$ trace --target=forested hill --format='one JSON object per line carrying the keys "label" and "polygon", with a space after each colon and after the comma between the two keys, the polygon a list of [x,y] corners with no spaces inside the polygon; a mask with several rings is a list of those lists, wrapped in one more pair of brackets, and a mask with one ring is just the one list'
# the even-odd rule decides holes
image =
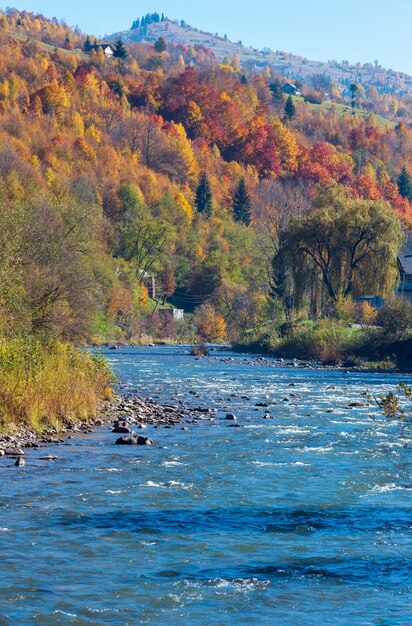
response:
{"label": "forested hill", "polygon": [[111,40],[120,37],[129,42],[142,42],[155,43],[160,36],[169,44],[191,47],[199,46],[211,50],[218,61],[237,55],[244,66],[261,70],[267,67],[280,73],[291,80],[301,80],[306,83],[316,82],[323,76],[340,87],[341,90],[349,92],[350,83],[360,81],[364,87],[375,87],[381,92],[397,95],[412,94],[412,77],[404,73],[382,67],[378,61],[358,63],[353,65],[344,60],[333,60],[326,62],[311,60],[287,51],[266,49],[260,50],[245,45],[240,41],[232,42],[226,36],[202,31],[195,27],[186,24],[184,20],[172,20],[156,13],[137,18],[129,29],[111,36]]}
{"label": "forested hill", "polygon": [[[365,293],[387,294],[397,281],[396,256],[401,239],[399,218],[406,227],[412,220],[411,160],[412,156],[411,99],[372,91],[360,93],[352,113],[350,102],[337,92],[335,103],[312,102],[322,94],[310,87],[311,102],[284,97],[281,76],[271,68],[249,69],[236,56],[217,64],[211,51],[201,46],[115,42],[113,58],[106,58],[102,48],[91,46],[91,39],[64,24],[31,13],[8,10],[0,15],[0,331],[1,337],[25,336],[76,341],[139,340],[143,337],[234,339],[286,317],[328,314],[342,298],[351,300]],[[330,244],[313,240],[313,233],[327,233],[336,246],[326,269],[309,246]],[[169,302],[196,315],[180,325],[165,310]],[[355,258],[345,255],[358,237]],[[307,230],[296,231],[296,215]],[[368,107],[383,116],[379,117],[368,113]],[[155,281],[157,297],[151,292]]]}

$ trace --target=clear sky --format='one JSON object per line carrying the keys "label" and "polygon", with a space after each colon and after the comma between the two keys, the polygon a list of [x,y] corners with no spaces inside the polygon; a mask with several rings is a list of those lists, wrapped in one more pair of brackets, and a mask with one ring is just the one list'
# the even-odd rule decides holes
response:
{"label": "clear sky", "polygon": [[[79,25],[81,29],[91,34],[100,35],[129,28],[133,20],[145,13],[157,11],[173,19],[183,19],[189,24],[210,32],[226,33],[231,40],[242,40],[244,44],[259,48],[268,47],[275,50],[286,50],[313,60],[326,61],[330,59],[367,62],[373,62],[376,58],[384,66],[412,74],[412,0],[281,0],[191,0],[98,0],[18,0],[9,2],[12,6],[43,14],[48,17],[64,18],[70,25]],[[0,0],[1,7],[8,6]]]}

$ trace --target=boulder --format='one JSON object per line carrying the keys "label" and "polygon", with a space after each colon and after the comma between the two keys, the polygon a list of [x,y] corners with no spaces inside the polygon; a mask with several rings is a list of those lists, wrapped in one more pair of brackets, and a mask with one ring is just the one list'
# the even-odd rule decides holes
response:
{"label": "boulder", "polygon": [[118,434],[129,434],[132,432],[131,429],[125,426],[118,426],[114,428],[113,428],[112,432]]}
{"label": "boulder", "polygon": [[15,464],[16,467],[24,467],[25,465],[25,460],[20,456],[19,456],[16,461]]}
{"label": "boulder", "polygon": [[235,421],[237,420],[236,416],[232,413],[227,413],[225,419],[231,421]]}
{"label": "boulder", "polygon": [[141,445],[139,446],[148,445],[154,445],[152,440],[147,437],[139,436],[126,436],[118,439],[116,442],[117,445]]}
{"label": "boulder", "polygon": [[17,447],[9,447],[4,450],[5,454],[5,455],[12,456],[24,456],[24,452],[21,448]]}

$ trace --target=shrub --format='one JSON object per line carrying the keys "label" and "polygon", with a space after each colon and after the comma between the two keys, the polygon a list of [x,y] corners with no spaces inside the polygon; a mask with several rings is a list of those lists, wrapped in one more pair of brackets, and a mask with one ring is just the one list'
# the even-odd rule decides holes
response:
{"label": "shrub", "polygon": [[356,319],[364,326],[372,326],[376,324],[378,314],[378,310],[370,303],[365,301],[358,305],[357,310]]}
{"label": "shrub", "polygon": [[287,337],[276,351],[281,356],[292,358],[312,359],[313,358],[320,359],[329,363],[338,363],[355,349],[357,345],[363,343],[363,333],[348,326],[337,320],[327,318],[321,320],[315,324],[311,324],[301,325],[292,329]]}
{"label": "shrub", "polygon": [[44,348],[38,341],[17,339],[0,342],[0,430],[12,431],[23,425],[28,426],[39,432],[47,428],[68,425],[75,420],[86,420],[97,413],[101,400],[110,396],[110,386],[113,381],[113,377],[103,360],[77,349],[69,344],[56,342]]}
{"label": "shrub", "polygon": [[412,303],[403,298],[394,297],[387,300],[378,313],[376,321],[377,325],[380,326],[388,339],[397,340],[405,338],[409,329],[412,328]]}
{"label": "shrub", "polygon": [[192,347],[191,354],[191,356],[198,356],[196,357],[205,356],[209,356],[209,350],[207,346],[203,344],[199,345],[197,345]]}

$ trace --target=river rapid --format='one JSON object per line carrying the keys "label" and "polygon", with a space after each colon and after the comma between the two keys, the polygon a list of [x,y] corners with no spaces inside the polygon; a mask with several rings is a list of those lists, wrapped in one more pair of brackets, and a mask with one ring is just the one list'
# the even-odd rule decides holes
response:
{"label": "river rapid", "polygon": [[[150,426],[145,432],[157,445],[144,448],[114,446],[115,437],[106,426],[92,434],[76,437],[61,446],[28,451],[25,468],[14,468],[11,459],[0,459],[0,622],[1,626],[64,625],[123,626],[145,624],[177,626],[286,625],[407,625],[412,623],[412,519],[411,454],[406,435],[398,422],[387,422],[368,406],[348,407],[363,400],[362,393],[367,390],[376,395],[396,384],[398,376],[298,369],[266,365],[248,357],[214,352],[212,359],[194,359],[187,348],[125,348],[105,354],[119,378],[123,392],[137,392],[165,403],[216,408],[215,419],[170,428]],[[46,453],[58,455],[58,460],[48,464],[38,458]],[[228,412],[236,414],[236,422],[224,419]]]}

